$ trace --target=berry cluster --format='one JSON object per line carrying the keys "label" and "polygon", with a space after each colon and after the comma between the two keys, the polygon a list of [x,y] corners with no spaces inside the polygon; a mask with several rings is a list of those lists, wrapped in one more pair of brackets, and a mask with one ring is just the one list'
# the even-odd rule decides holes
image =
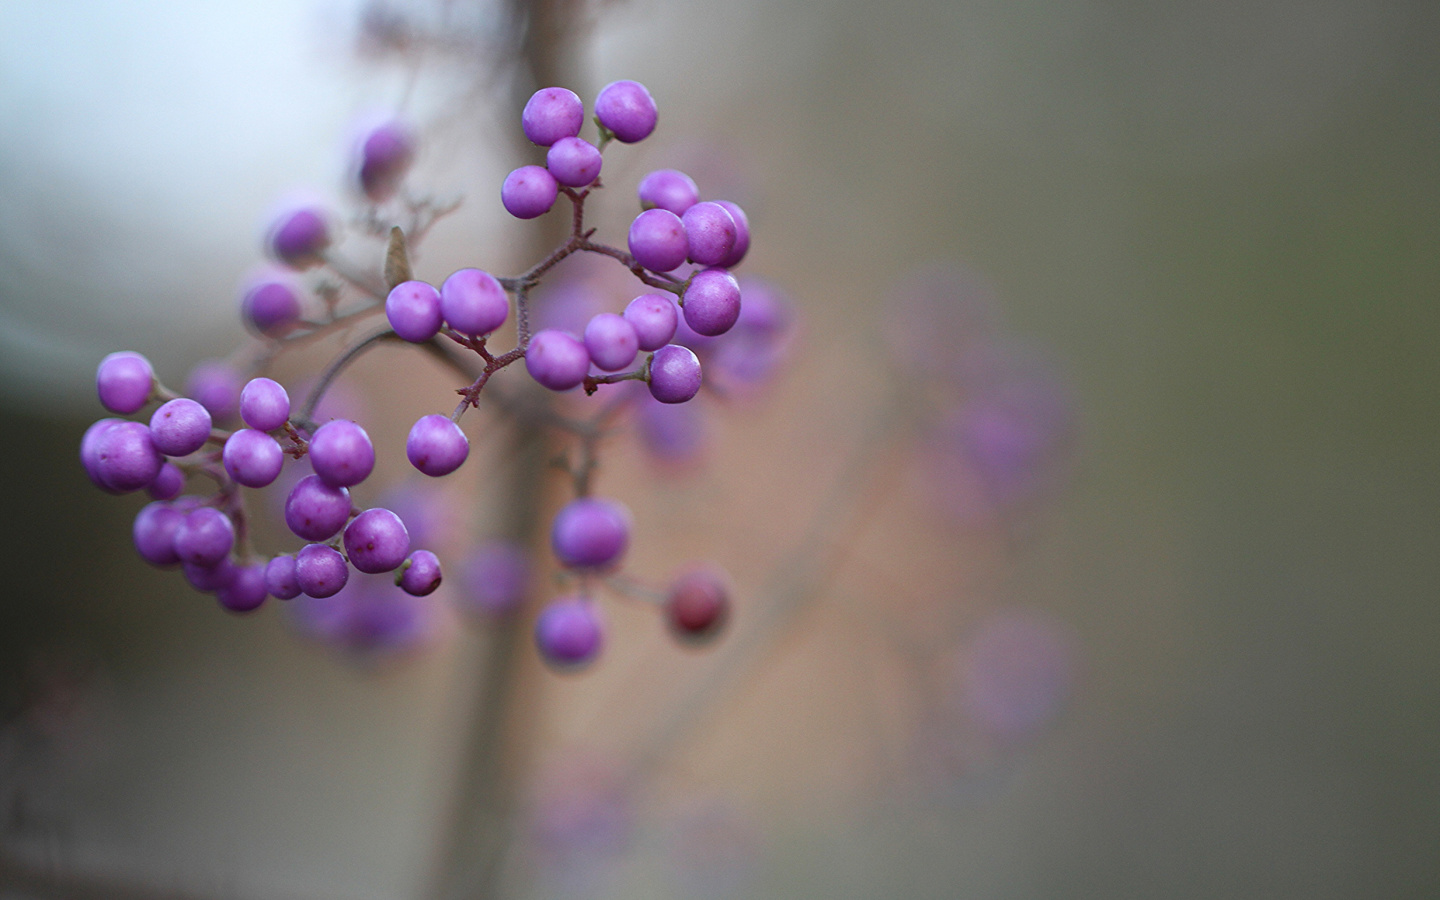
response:
{"label": "berry cluster", "polygon": [[[110,354],[97,369],[97,390],[106,410],[148,421],[106,417],[89,428],[81,442],[81,461],[94,484],[112,494],[147,490],[154,501],[137,514],[133,537],[140,556],[158,567],[180,567],[189,583],[237,613],[256,609],[269,598],[335,598],[356,573],[392,573],[395,586],[412,597],[426,597],[442,584],[441,560],[428,549],[412,549],[411,533],[397,511],[381,506],[359,509],[349,495],[375,468],[376,449],[363,427],[348,417],[317,421],[315,410],[330,384],[359,354],[384,341],[421,345],[468,378],[453,412],[420,415],[405,440],[405,457],[420,474],[440,479],[463,466],[471,448],[460,422],[465,411],[494,396],[503,410],[526,416],[521,395],[485,388],[494,374],[522,360],[529,377],[550,391],[596,393],[602,385],[641,381],[649,391],[642,408],[686,404],[702,389],[702,357],[732,386],[756,381],[771,369],[788,333],[788,310],[774,289],[755,281],[755,302],[741,306],[742,285],[730,272],[749,252],[750,224],[741,207],[727,200],[702,201],[694,179],[671,168],[649,173],[637,186],[641,210],[630,225],[627,250],[598,242],[584,224],[584,201],[598,189],[606,145],[641,141],[655,130],[658,109],[646,87],[618,80],[601,90],[593,105],[597,140],[581,138],[585,108],[577,94],[558,86],[538,90],[526,105],[520,121],[527,139],[546,150],[544,165],[523,165],[505,177],[500,196],[505,209],[522,220],[544,215],[563,194],[573,207],[571,233],[553,252],[520,275],[505,278],[475,267],[455,270],[436,286],[411,274],[408,250],[447,209],[406,196],[403,184],[417,151],[412,131],[389,122],[369,132],[360,144],[352,178],[369,206],[358,222],[372,235],[388,239],[383,280],[357,273],[334,253],[339,236],[329,215],[313,205],[287,211],[269,230],[266,247],[281,267],[247,288],[241,302],[242,318],[263,344],[247,380],[230,364],[207,362],[192,372],[183,395],[162,385],[147,359],[133,351]],[[570,434],[579,445],[581,461],[570,467],[576,497],[553,518],[550,547],[574,588],[541,609],[535,624],[535,640],[545,660],[560,668],[580,667],[597,657],[605,638],[596,589],[657,603],[671,632],[685,641],[702,641],[719,632],[730,612],[725,577],[707,566],[686,569],[661,592],[617,572],[630,541],[631,517],[623,505],[589,490],[597,442],[614,417],[642,407],[641,397],[623,390],[598,403],[599,412],[583,420],[548,410],[542,421]],[[620,310],[595,312],[578,332],[556,327],[530,331],[529,295],[561,260],[581,252],[615,260],[645,287]],[[388,327],[345,348],[297,406],[283,385],[258,371],[288,347],[338,333],[382,311]],[[292,482],[283,505],[284,523],[303,544],[293,552],[262,554],[251,546],[242,489],[274,485],[288,462],[312,470]],[[525,590],[512,559],[503,565],[471,565],[475,606],[507,613]],[[311,288],[325,308],[309,318],[302,276],[312,269],[326,278]],[[517,343],[497,353],[487,343],[513,320]],[[184,493],[196,477],[214,483],[210,492]],[[360,296],[359,305],[343,309],[346,291]],[[407,213],[406,227],[385,217]]]}

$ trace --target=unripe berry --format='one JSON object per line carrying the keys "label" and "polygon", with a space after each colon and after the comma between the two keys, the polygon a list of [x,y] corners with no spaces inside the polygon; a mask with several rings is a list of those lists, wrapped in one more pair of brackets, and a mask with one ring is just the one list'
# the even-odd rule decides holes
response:
{"label": "unripe berry", "polygon": [[666,623],[676,637],[688,642],[697,643],[711,640],[722,630],[728,618],[730,604],[724,578],[707,568],[696,568],[682,574],[673,581],[667,593],[664,605]]}

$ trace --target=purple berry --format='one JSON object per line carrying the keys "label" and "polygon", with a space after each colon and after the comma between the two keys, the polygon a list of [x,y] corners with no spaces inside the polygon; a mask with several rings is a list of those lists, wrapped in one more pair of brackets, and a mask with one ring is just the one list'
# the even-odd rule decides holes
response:
{"label": "purple berry", "polygon": [[142,508],[135,518],[132,530],[133,542],[139,555],[153,565],[162,567],[177,565],[181,560],[175,550],[175,535],[185,515],[165,502],[154,502]]}
{"label": "purple berry", "polygon": [[609,372],[619,371],[633,362],[638,350],[638,337],[634,328],[624,317],[611,313],[602,313],[593,317],[585,328],[584,343],[591,360],[599,369]]}
{"label": "purple berry", "polygon": [[501,195],[502,203],[506,210],[518,218],[527,219],[538,217],[551,209],[558,195],[558,186],[555,178],[545,168],[535,165],[526,165],[512,171],[506,178],[502,186]]}
{"label": "purple berry", "polygon": [[311,597],[322,598],[333,596],[345,586],[349,576],[349,570],[344,558],[338,551],[328,545],[312,543],[302,548],[295,556],[295,578],[301,592]]}
{"label": "purple berry", "polygon": [[739,264],[743,259],[748,251],[750,244],[750,231],[748,218],[741,207],[730,201],[714,201],[726,210],[730,215],[736,227],[736,237],[732,250],[718,265],[725,268],[731,268]]}
{"label": "purple berry", "polygon": [[385,302],[385,308],[388,321],[398,336],[407,341],[418,343],[431,340],[443,325],[440,294],[433,286],[423,281],[411,280],[399,284],[391,289]]}
{"label": "purple berry", "polygon": [[591,184],[600,174],[603,162],[602,154],[592,143],[578,137],[564,137],[554,143],[546,154],[546,167],[558,183],[575,188],[582,188]]}
{"label": "purple berry", "polygon": [[562,391],[571,389],[582,383],[589,370],[590,356],[584,344],[570,333],[548,329],[534,334],[525,354],[526,369],[534,380],[551,390]]}
{"label": "purple berry", "polygon": [[574,568],[602,568],[611,566],[618,562],[628,546],[629,532],[629,515],[625,507],[613,501],[590,497],[582,497],[572,501],[559,511],[554,520],[551,537],[552,548],[563,565]]}
{"label": "purple berry", "polygon": [[212,567],[227,557],[234,544],[235,532],[231,519],[223,512],[212,507],[200,507],[189,512],[175,530],[174,549],[180,560],[195,566]]}
{"label": "purple berry", "polygon": [[201,403],[209,412],[215,424],[223,425],[232,421],[238,412],[239,396],[242,387],[240,374],[231,366],[221,360],[207,360],[196,365],[187,379],[185,394]]}
{"label": "purple berry", "polygon": [[674,336],[678,318],[675,304],[670,295],[650,293],[637,297],[628,304],[623,314],[636,333],[639,351],[654,351],[670,342]]}
{"label": "purple berry", "polygon": [[262,431],[247,428],[235,431],[225,442],[222,453],[223,464],[226,471],[238,484],[255,488],[264,487],[272,483],[278,476],[283,466],[284,453],[277,441]]}
{"label": "purple berry", "polygon": [[699,390],[702,382],[701,366],[694,352],[685,347],[672,344],[655,351],[650,368],[649,387],[651,395],[661,403],[683,403],[693,398]]}
{"label": "purple berry", "polygon": [[668,272],[683,264],[688,254],[689,248],[685,227],[680,217],[670,211],[656,208],[644,211],[637,216],[630,226],[628,234],[628,246],[631,254],[641,266],[656,272]]}
{"label": "purple berry", "polygon": [[154,500],[161,501],[172,500],[180,494],[185,484],[185,475],[178,467],[166,461],[162,466],[155,478],[146,488],[147,492]]}
{"label": "purple berry", "polygon": [[397,121],[378,126],[366,136],[360,148],[360,162],[357,177],[362,191],[372,202],[381,203],[393,195],[413,162],[415,151],[414,140],[409,130]]}
{"label": "purple berry", "polygon": [[284,214],[272,227],[268,242],[270,250],[277,259],[293,268],[304,269],[320,263],[330,240],[327,222],[322,212],[317,209],[306,207]]}
{"label": "purple berry", "polygon": [[411,554],[397,580],[397,585],[407,593],[413,596],[426,596],[434,592],[441,584],[442,574],[438,557],[431,551],[421,549]]}
{"label": "purple berry", "polygon": [[686,210],[681,219],[686,231],[688,247],[688,257],[695,263],[706,266],[718,265],[732,253],[737,235],[737,228],[734,220],[726,209],[718,203],[707,201],[698,203]]}
{"label": "purple berry", "polygon": [[407,458],[420,472],[433,477],[440,477],[455,471],[466,461],[469,448],[468,439],[457,424],[444,415],[432,414],[423,417],[416,421],[409,433],[406,444]]}
{"label": "purple berry", "polygon": [[301,479],[292,489],[286,500],[284,516],[287,525],[294,534],[307,541],[324,541],[338,533],[348,520],[352,508],[348,490],[344,487],[328,485],[317,475],[308,475]]}
{"label": "purple berry", "polygon": [[247,291],[242,300],[242,318],[251,329],[260,334],[271,337],[280,337],[289,331],[300,317],[300,303],[295,291],[289,284],[277,281],[265,281],[254,286]]}
{"label": "purple berry", "polygon": [[572,596],[557,599],[547,604],[536,621],[534,638],[542,655],[550,664],[563,669],[575,669],[586,665],[596,657],[603,642],[603,627],[593,602],[588,597]]}
{"label": "purple berry", "polygon": [[290,411],[290,400],[284,387],[272,379],[260,377],[250,380],[241,391],[239,405],[241,418],[249,427],[264,432],[272,431],[281,427],[288,419]]}
{"label": "purple berry", "polygon": [[102,438],[112,427],[125,421],[117,418],[105,418],[91,424],[82,437],[80,445],[80,459],[88,477],[96,487],[108,493],[117,494],[121,492],[109,485],[103,478],[99,452]]}
{"label": "purple berry", "polygon": [[363,512],[350,522],[344,533],[344,546],[351,565],[361,572],[372,574],[390,571],[402,564],[410,550],[410,541],[408,533],[401,519],[392,510],[376,507]]}
{"label": "purple berry", "polygon": [[657,122],[657,107],[649,91],[642,85],[633,81],[624,80],[613,82],[601,89],[595,102],[595,114],[602,125],[623,143],[633,143],[643,139],[653,132]]}
{"label": "purple berry", "polygon": [[724,579],[716,573],[706,568],[696,568],[683,573],[673,581],[668,590],[664,604],[665,619],[672,633],[677,637],[691,643],[705,642],[714,638],[722,629],[728,618],[730,604]]}
{"label": "purple berry", "polygon": [[444,282],[440,291],[441,308],[444,320],[450,327],[463,334],[475,336],[489,334],[504,324],[509,312],[509,299],[499,281],[489,273],[475,268],[465,268],[452,273]]}
{"label": "purple berry", "polygon": [[110,411],[122,414],[131,414],[142,408],[148,400],[154,381],[153,367],[143,355],[128,350],[108,354],[97,367],[97,390],[100,402]]}
{"label": "purple berry", "polygon": [[217,600],[224,609],[235,613],[248,613],[260,607],[268,596],[266,577],[266,565],[259,563],[236,566],[228,581],[216,590]]}
{"label": "purple berry", "polygon": [[[144,424],[130,421],[118,421],[97,431],[89,449],[91,454],[87,467],[93,479],[110,490],[122,493],[138,490],[147,486],[157,477],[164,463],[164,458],[155,447],[149,430]],[[87,448],[82,440],[82,461]]]}
{"label": "purple berry", "polygon": [[672,169],[660,169],[647,174],[639,183],[637,190],[642,209],[659,208],[667,210],[679,216],[699,201],[699,192],[696,183],[685,173]]}
{"label": "purple berry", "polygon": [[504,540],[491,540],[475,548],[468,558],[463,572],[465,589],[461,603],[468,609],[490,616],[504,615],[518,608],[526,596],[529,582],[529,557],[523,546]]}
{"label": "purple berry", "polygon": [[373,470],[375,459],[374,448],[368,435],[361,426],[351,420],[337,419],[326,423],[318,428],[308,446],[312,468],[323,481],[334,487],[349,487],[364,481]]}
{"label": "purple berry", "polygon": [[685,322],[697,333],[703,336],[715,336],[726,333],[739,318],[741,306],[741,292],[737,281],[726,269],[710,268],[696,273],[692,278],[683,296],[683,311]]}
{"label": "purple berry", "polygon": [[281,600],[293,599],[301,593],[300,587],[296,576],[296,558],[290,555],[280,555],[270,560],[265,569],[265,582],[267,592]]}
{"label": "purple berry", "polygon": [[212,419],[210,412],[198,401],[187,398],[177,398],[161,405],[152,415],[150,422],[151,437],[157,449],[166,456],[181,457],[194,452],[204,446],[211,433]]}
{"label": "purple berry", "polygon": [[215,592],[228,584],[235,574],[237,567],[233,560],[227,556],[213,565],[204,565],[188,562],[182,562],[182,571],[187,581],[197,590],[204,592]]}
{"label": "purple berry", "polygon": [[705,448],[705,420],[694,405],[686,404],[666,404],[651,400],[642,402],[638,408],[636,426],[643,448],[656,463],[669,466],[679,466],[695,461]]}
{"label": "purple berry", "polygon": [[528,140],[539,146],[551,146],[561,139],[578,135],[584,121],[584,110],[582,100],[573,92],[563,87],[547,87],[536,92],[527,102],[522,112],[522,128]]}

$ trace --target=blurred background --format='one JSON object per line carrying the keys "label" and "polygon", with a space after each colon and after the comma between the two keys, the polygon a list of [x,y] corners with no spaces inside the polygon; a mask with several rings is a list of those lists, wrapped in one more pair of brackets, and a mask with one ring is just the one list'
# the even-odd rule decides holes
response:
{"label": "blurred background", "polygon": [[[7,896],[396,898],[470,895],[533,897],[1432,897],[1440,893],[1440,512],[1440,54],[1440,6],[1418,0],[1257,0],[1172,6],[1121,2],[616,2],[584,7],[563,69],[586,103],[611,79],[639,79],[658,99],[661,127],[644,145],[610,147],[595,223],[619,245],[641,174],[668,165],[747,208],[756,241],[744,268],[788,293],[797,322],[782,372],[762,394],[705,405],[701,459],[660,465],[633,429],[606,445],[599,485],[636,515],[628,572],[661,584],[687,560],[711,559],[729,571],[737,602],[732,631],[704,652],[674,645],[650,609],[607,598],[610,644],[586,674],[554,675],[523,645],[507,718],[483,719],[498,626],[470,621],[437,598],[404,653],[356,652],[307,638],[282,602],[240,619],[133,555],[129,524],[144,500],[96,492],[76,461],[80,435],[99,415],[93,368],[112,349],[145,352],[168,384],[245,340],[237,300],[277,204],[300,191],[341,209],[356,122],[401,109],[424,139],[413,183],[466,203],[428,238],[416,272],[435,283],[461,264],[520,272],[543,225],[510,219],[495,201],[504,172],[536,155],[520,145],[507,11],[481,4],[240,3],[9,4],[0,34],[0,430],[4,458],[0,670],[0,889]],[[449,407],[453,377],[387,349],[359,364],[340,392],[382,447],[375,494],[406,485],[397,447],[415,416]],[[484,466],[473,459],[443,507],[436,539],[454,556],[491,531]],[[465,808],[477,734],[508,728],[495,821]],[[498,849],[494,869],[469,873],[470,838]],[[543,564],[518,631],[554,587]],[[477,447],[494,424],[477,413],[465,422]],[[322,361],[305,357],[284,370],[289,385]]]}

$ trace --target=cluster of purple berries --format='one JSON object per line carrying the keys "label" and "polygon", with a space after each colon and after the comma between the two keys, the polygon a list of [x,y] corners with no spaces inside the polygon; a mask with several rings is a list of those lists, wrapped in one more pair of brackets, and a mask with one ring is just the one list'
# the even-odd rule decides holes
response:
{"label": "cluster of purple berries", "polygon": [[[638,185],[641,211],[629,227],[628,250],[599,243],[582,226],[585,199],[599,188],[604,149],[612,141],[634,143],[653,133],[657,105],[644,85],[620,80],[600,90],[593,107],[598,140],[584,140],[585,108],[577,94],[558,86],[537,91],[524,108],[521,124],[527,139],[546,150],[545,166],[523,165],[506,177],[500,193],[505,209],[524,220],[547,213],[562,193],[575,205],[573,234],[547,258],[516,277],[500,277],[478,268],[455,270],[437,286],[410,275],[404,232],[383,226],[381,207],[397,197],[416,154],[412,131],[394,121],[375,127],[361,139],[352,178],[368,203],[372,235],[390,234],[385,293],[368,289],[335,261],[331,217],[315,205],[291,209],[277,219],[266,237],[267,250],[284,268],[269,272],[243,292],[242,318],[273,355],[293,341],[340,331],[360,316],[382,309],[393,337],[448,353],[472,351],[483,366],[452,414],[422,415],[407,434],[406,456],[417,471],[436,478],[452,474],[466,462],[471,447],[458,422],[496,372],[523,359],[529,377],[554,392],[641,380],[658,404],[683,404],[702,387],[701,356],[714,359],[722,375],[756,367],[756,348],[777,346],[773,294],[762,289],[751,314],[742,313],[740,284],[730,272],[750,249],[750,227],[743,209],[728,201],[702,201],[694,180],[672,168],[651,172]],[[255,610],[268,597],[338,598],[352,568],[361,573],[394,573],[395,583],[410,596],[428,596],[441,582],[440,560],[430,550],[411,550],[411,536],[400,516],[385,507],[358,509],[348,493],[374,469],[376,451],[364,429],[351,419],[312,422],[308,412],[293,416],[286,388],[266,376],[244,382],[227,366],[196,371],[184,397],[160,385],[144,356],[115,353],[101,362],[96,379],[102,405],[123,416],[154,407],[148,422],[102,418],[82,439],[81,459],[94,484],[115,494],[147,489],[154,500],[135,519],[134,540],[141,557],[158,566],[180,566],[194,588],[212,592],[231,611]],[[552,526],[551,549],[579,588],[545,605],[534,627],[541,654],[559,668],[577,668],[596,658],[605,634],[594,593],[601,586],[656,600],[673,635],[692,642],[716,635],[730,614],[725,578],[708,568],[688,569],[660,593],[614,577],[630,541],[630,516],[622,505],[590,495],[588,481],[576,475],[576,499],[561,509]],[[527,294],[556,263],[579,251],[615,259],[647,288],[618,312],[598,312],[578,332],[557,328],[527,331]],[[295,552],[265,557],[250,550],[241,487],[260,489],[277,482],[288,457],[308,460],[312,473],[296,480],[284,503],[284,523],[305,544]],[[315,321],[302,315],[303,272],[327,268],[367,296],[358,311],[340,312],[332,292]],[[511,320],[515,304],[516,347],[495,353],[486,344]],[[182,495],[190,476],[203,476],[218,485],[210,495]],[[729,355],[708,345],[733,328],[740,335]],[[337,368],[386,332],[345,351]],[[424,207],[405,194],[400,203],[412,214]],[[582,433],[594,435],[612,403]],[[244,427],[225,430],[237,413]],[[475,585],[477,597],[493,586]]]}

